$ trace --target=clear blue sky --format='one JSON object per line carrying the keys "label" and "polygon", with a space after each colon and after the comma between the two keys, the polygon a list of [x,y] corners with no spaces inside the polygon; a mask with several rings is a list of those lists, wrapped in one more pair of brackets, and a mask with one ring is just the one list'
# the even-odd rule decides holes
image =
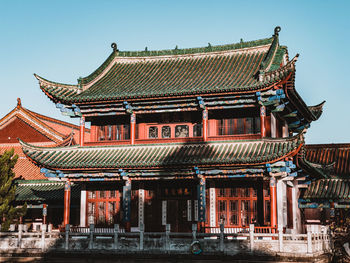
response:
{"label": "clear blue sky", "polygon": [[0,87],[1,91],[0,116],[2,117],[15,107],[17,97],[21,98],[24,106],[37,112],[67,121],[75,121],[61,115],[54,105],[41,91],[32,73],[36,73],[48,79],[59,82],[76,84],[78,77],[88,75],[100,65],[111,52],[110,43],[117,42],[119,50],[143,50],[147,46],[149,50],[166,49],[173,48],[177,45],[182,48],[206,46],[209,41],[213,45],[239,42],[240,38],[248,41],[272,36],[275,25],[281,25],[280,44],[288,46],[290,58],[300,52],[300,57],[297,63],[296,84],[297,90],[308,105],[314,105],[326,99],[324,113],[318,121],[312,124],[306,136],[307,143],[331,143],[350,142],[349,92],[350,58],[350,1],[223,1],[219,0],[207,1],[165,1],[80,1],[76,0],[64,1],[33,1],[0,0]]}

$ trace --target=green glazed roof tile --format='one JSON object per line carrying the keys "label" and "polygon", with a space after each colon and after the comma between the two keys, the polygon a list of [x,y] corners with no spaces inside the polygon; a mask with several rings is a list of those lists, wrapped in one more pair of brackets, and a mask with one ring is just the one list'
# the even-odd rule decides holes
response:
{"label": "green glazed roof tile", "polygon": [[346,179],[320,179],[312,182],[304,193],[302,197],[304,199],[327,199],[335,201],[342,201],[340,200],[350,201],[350,180]]}
{"label": "green glazed roof tile", "polygon": [[[60,182],[44,180],[19,180],[15,182],[17,182],[16,195],[15,200],[20,202],[31,201],[38,201],[42,202],[49,201],[59,201],[59,200],[63,201],[64,197],[64,186],[65,186],[64,182]],[[80,198],[80,186],[73,184],[71,187],[71,197],[75,199]]]}
{"label": "green glazed roof tile", "polygon": [[67,85],[49,81],[36,75],[40,83],[41,89],[54,101],[66,104],[79,103],[94,101],[117,100],[150,97],[155,97],[185,95],[196,95],[205,93],[255,90],[272,84],[286,74],[279,74],[269,80],[259,81],[258,75],[261,70],[267,72],[279,69],[284,55],[286,51],[286,47],[280,47],[278,43],[278,36],[261,40],[228,45],[199,48],[156,51],[126,52],[113,52],[98,69],[86,78],[79,79],[78,85]]}
{"label": "green glazed roof tile", "polygon": [[[128,145],[106,146],[87,146],[85,147],[75,146],[60,148],[37,147],[21,142],[25,154],[40,166],[56,170],[82,170],[89,168],[98,170],[102,168],[110,169],[131,168],[147,167],[151,168],[160,167],[197,166],[230,164],[228,165],[240,165],[245,164],[249,160],[250,164],[273,162],[297,149],[304,142],[299,138],[301,135],[288,138],[268,139],[233,141],[220,141],[180,144],[182,143]],[[58,154],[56,161],[48,157],[53,154]],[[279,151],[282,146],[286,151]],[[71,158],[64,158],[68,155]]]}

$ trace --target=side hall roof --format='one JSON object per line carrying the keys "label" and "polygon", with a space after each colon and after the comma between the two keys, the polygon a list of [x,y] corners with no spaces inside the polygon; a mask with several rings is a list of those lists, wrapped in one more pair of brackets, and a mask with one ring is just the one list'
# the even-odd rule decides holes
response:
{"label": "side hall roof", "polygon": [[219,141],[195,143],[181,143],[142,145],[92,146],[76,146],[51,148],[32,146],[21,141],[24,153],[37,165],[43,167],[53,170],[70,171],[96,171],[126,169],[149,169],[185,167],[230,166],[236,166],[257,165],[275,162],[289,156],[294,156],[300,149],[304,142],[302,133],[293,137],[273,139],[269,138],[264,139],[233,141]]}
{"label": "side hall roof", "polygon": [[[63,201],[64,197],[64,191],[65,183],[60,181],[36,180],[16,180],[17,185],[16,192],[16,196],[15,200],[18,202],[31,202],[36,201],[40,202],[49,201]],[[80,186],[74,183],[71,187],[71,199],[80,199]]]}
{"label": "side hall roof", "polygon": [[294,68],[295,60],[288,62],[287,48],[279,45],[278,37],[279,27],[276,27],[273,37],[260,40],[220,46],[210,46],[202,48],[180,49],[157,51],[144,51],[136,52],[120,51],[113,45],[113,52],[97,70],[87,77],[78,80],[78,84],[70,85],[49,81],[35,74],[35,76],[39,81],[40,87],[47,96],[55,102],[65,104],[133,99],[205,94],[212,93],[235,92],[253,92],[267,87],[284,79]]}
{"label": "side hall roof", "polygon": [[305,156],[308,161],[319,164],[325,166],[332,166],[333,170],[331,173],[336,176],[339,177],[349,178],[350,174],[350,144],[309,144],[305,146],[306,152]]}
{"label": "side hall roof", "polygon": [[311,183],[307,189],[302,196],[303,199],[309,200],[318,199],[322,199],[330,201],[350,201],[350,180],[344,179],[321,179]]}

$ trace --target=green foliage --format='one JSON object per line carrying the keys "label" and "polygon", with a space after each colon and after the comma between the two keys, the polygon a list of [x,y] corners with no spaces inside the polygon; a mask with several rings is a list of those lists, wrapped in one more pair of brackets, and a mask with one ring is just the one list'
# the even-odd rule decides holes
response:
{"label": "green foliage", "polygon": [[14,207],[15,194],[16,190],[16,186],[13,181],[15,176],[13,169],[18,159],[18,155],[14,155],[14,149],[4,152],[0,157],[0,214],[1,230],[7,230],[14,219],[17,219],[22,216],[26,214],[26,204],[22,207],[18,208]]}

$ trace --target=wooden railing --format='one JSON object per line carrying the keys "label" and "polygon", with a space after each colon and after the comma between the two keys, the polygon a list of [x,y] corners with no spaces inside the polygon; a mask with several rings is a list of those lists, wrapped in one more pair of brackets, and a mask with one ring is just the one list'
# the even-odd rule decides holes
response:
{"label": "wooden railing", "polygon": [[[224,233],[230,234],[249,233],[249,226],[245,226],[241,227],[224,227]],[[263,226],[265,227],[255,226],[254,229],[254,233],[277,233],[277,227]],[[204,230],[205,233],[220,233],[220,227],[205,227]]]}

